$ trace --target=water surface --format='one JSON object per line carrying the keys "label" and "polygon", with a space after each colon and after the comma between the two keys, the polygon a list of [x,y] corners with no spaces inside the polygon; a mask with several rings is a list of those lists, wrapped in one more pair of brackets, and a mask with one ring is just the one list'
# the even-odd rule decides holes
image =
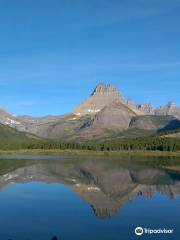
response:
{"label": "water surface", "polygon": [[[90,240],[94,239],[102,240],[161,239],[180,239],[180,159],[172,158],[159,158],[139,159],[134,157],[128,158],[104,158],[100,157],[78,158],[42,156],[41,157],[21,156],[13,157],[4,157],[0,161],[0,240],[50,240],[52,236],[56,236],[60,239],[65,240]],[[138,226],[149,228],[165,228],[174,229],[174,233],[167,235],[160,234],[156,235],[151,235],[145,234],[141,237],[135,236],[134,229]]]}

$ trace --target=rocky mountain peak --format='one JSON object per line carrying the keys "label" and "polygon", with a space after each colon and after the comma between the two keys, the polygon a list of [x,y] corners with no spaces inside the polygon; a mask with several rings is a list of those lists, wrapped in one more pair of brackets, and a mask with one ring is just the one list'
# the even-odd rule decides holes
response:
{"label": "rocky mountain peak", "polygon": [[[2,118],[3,117],[8,117],[12,115],[6,111],[7,110],[2,107],[0,107],[0,117]],[[1,119],[0,120],[1,122]]]}
{"label": "rocky mountain peak", "polygon": [[146,104],[146,103],[142,104],[139,104],[136,106],[138,110],[139,110],[146,114],[152,114],[153,116],[154,112],[154,107],[149,103]]}
{"label": "rocky mountain peak", "polygon": [[74,113],[77,115],[95,114],[100,111],[106,106],[107,106],[113,102],[115,101],[124,102],[123,96],[121,94],[118,89],[114,86],[110,84],[107,84],[102,83],[98,84],[88,99],[78,107],[75,109]]}
{"label": "rocky mountain peak", "polygon": [[3,108],[3,107],[0,107],[0,113],[8,112]]}
{"label": "rocky mountain peak", "polygon": [[122,96],[116,87],[110,84],[107,84],[102,83],[98,84],[91,95],[92,96],[97,94],[102,95],[113,95],[119,97],[121,96],[122,98]]}
{"label": "rocky mountain peak", "polygon": [[170,102],[166,105],[165,106],[161,106],[155,110],[155,115],[170,115],[174,116],[179,119],[180,119],[180,106],[176,106],[176,104],[172,102]]}

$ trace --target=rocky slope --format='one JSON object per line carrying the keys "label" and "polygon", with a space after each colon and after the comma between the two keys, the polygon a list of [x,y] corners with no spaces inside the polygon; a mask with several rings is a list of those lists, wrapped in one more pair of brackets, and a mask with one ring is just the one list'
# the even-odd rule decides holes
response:
{"label": "rocky slope", "polygon": [[137,114],[132,110],[122,103],[117,101],[116,101],[107,106],[106,106],[98,113],[88,122],[87,122],[85,126],[83,126],[84,128],[87,127],[102,128],[117,129],[122,130],[127,129],[132,118],[133,117],[137,116]]}
{"label": "rocky slope", "polygon": [[88,114],[90,114],[92,115],[97,113],[101,111],[104,107],[108,106],[114,102],[118,102],[123,104],[135,112],[139,115],[143,115],[144,113],[143,111],[139,111],[139,110],[135,104],[130,100],[126,100],[123,96],[118,90],[115,86],[109,84],[105,84],[101,83],[103,84],[98,84],[95,89],[92,93],[90,97],[83,103],[75,109],[74,114],[80,116]]}
{"label": "rocky slope", "polygon": [[[129,128],[143,129],[148,130],[153,130],[157,131],[162,129],[166,126],[167,126],[173,122],[176,118],[172,116],[162,116],[148,115],[144,115],[146,116],[141,116],[133,117],[131,120],[130,125],[129,123]],[[177,127],[175,126],[174,126],[175,128]],[[173,124],[172,127],[173,129]]]}
{"label": "rocky slope", "polygon": [[23,116],[16,116],[7,112],[5,109],[1,108],[0,109],[0,123],[11,127],[16,129],[20,131],[24,131],[32,133],[36,133],[37,131],[41,126],[42,125],[50,124],[57,121],[65,116],[54,116],[48,115],[50,116],[41,117]]}
{"label": "rocky slope", "polygon": [[155,115],[171,115],[177,118],[178,119],[180,119],[180,106],[176,106],[175,103],[170,102],[170,103],[167,104],[167,105],[159,107],[160,108],[155,109]]}
{"label": "rocky slope", "polygon": [[167,104],[166,106],[155,109],[151,104],[136,104],[131,100],[126,100],[116,87],[109,84],[98,84],[95,89],[87,100],[75,109],[73,113],[63,116],[48,116],[42,117],[20,116],[15,116],[0,108],[0,123],[7,125],[20,131],[24,131],[32,133],[44,138],[57,139],[70,140],[74,139],[82,141],[96,139],[101,139],[109,137],[132,137],[153,134],[161,130],[163,131],[175,129],[179,127],[180,117],[180,107],[179,107],[172,103]]}
{"label": "rocky slope", "polygon": [[44,138],[55,139],[71,140],[73,136],[76,136],[84,124],[90,120],[92,118],[88,115],[85,115],[80,117],[73,114],[71,114],[61,118],[61,119],[57,121],[39,125],[34,131],[35,134]]}
{"label": "rocky slope", "polygon": [[95,89],[92,93],[90,97],[83,103],[75,109],[74,113],[79,116],[85,115],[88,114],[94,114],[100,111],[106,106],[107,106],[116,100],[122,102],[124,101],[124,99],[122,95],[115,87],[111,85],[110,85],[101,84],[97,85]]}
{"label": "rocky slope", "polygon": [[137,116],[136,112],[135,112],[129,108],[123,103],[117,100],[106,106],[99,112],[93,116],[87,121],[81,127],[77,133],[73,136],[71,136],[72,139],[82,141],[96,139],[101,139],[116,135],[118,133],[128,129],[132,118],[133,117]]}
{"label": "rocky slope", "polygon": [[38,137],[30,133],[17,131],[16,129],[10,127],[3,124],[0,124],[0,144],[3,144],[3,142],[8,141],[16,141],[14,142],[21,141],[26,141],[35,139],[39,139]]}

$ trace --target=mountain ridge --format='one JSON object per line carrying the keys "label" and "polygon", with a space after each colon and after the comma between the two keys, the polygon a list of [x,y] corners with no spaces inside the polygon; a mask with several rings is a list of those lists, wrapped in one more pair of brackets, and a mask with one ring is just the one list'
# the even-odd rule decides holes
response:
{"label": "mountain ridge", "polygon": [[54,116],[50,115],[44,117],[20,116],[15,116],[9,113],[4,109],[0,107],[0,123],[8,126],[14,128],[19,131],[23,131],[34,134],[40,137],[52,139],[72,140],[83,140],[100,139],[104,137],[111,137],[120,134],[123,138],[123,131],[126,131],[125,135],[133,136],[136,131],[137,135],[145,133],[146,134],[154,134],[157,132],[164,130],[173,130],[179,127],[180,117],[180,107],[171,102],[164,106],[155,109],[150,103],[136,104],[130,99],[126,100],[123,95],[115,86],[109,84],[99,83],[95,88],[87,99],[81,104],[70,114]]}

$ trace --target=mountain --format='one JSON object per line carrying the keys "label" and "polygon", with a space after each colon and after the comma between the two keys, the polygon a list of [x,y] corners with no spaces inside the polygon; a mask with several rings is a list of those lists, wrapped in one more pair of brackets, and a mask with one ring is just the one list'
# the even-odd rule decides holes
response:
{"label": "mountain", "polygon": [[88,128],[89,126],[97,128],[112,128],[122,130],[127,129],[132,118],[133,117],[137,116],[136,112],[129,108],[124,104],[120,102],[116,101],[107,106],[106,106],[89,121],[90,122],[86,124]]}
{"label": "mountain", "polygon": [[84,125],[82,125],[77,134],[72,137],[73,140],[77,139],[83,141],[85,140],[100,139],[115,135],[119,132],[121,132],[127,129],[128,129],[130,122],[132,118],[133,117],[137,116],[136,112],[135,112],[126,105],[123,103],[117,100],[106,106],[100,111],[89,119]]}
{"label": "mountain", "polygon": [[49,115],[44,117],[20,116],[15,116],[9,113],[3,108],[0,109],[0,123],[16,129],[19,131],[25,131],[36,135],[40,137],[52,139],[71,140],[85,141],[90,140],[100,140],[104,138],[129,137],[137,137],[150,135],[165,131],[177,129],[180,125],[180,107],[175,105],[174,103],[168,103],[166,106],[155,108],[149,103],[136,104],[130,99],[126,100],[122,93],[113,85],[101,83],[97,85],[87,100],[78,106],[72,113],[65,115],[53,116]]}
{"label": "mountain", "polygon": [[138,110],[138,108],[129,100],[125,100],[125,99],[115,86],[109,84],[105,84],[101,83],[102,84],[98,84],[95,89],[87,100],[75,109],[74,114],[78,115],[79,116],[90,114],[92,115],[97,113],[101,111],[104,107],[108,106],[114,102],[118,102],[128,106],[127,107],[131,109],[138,114],[142,116],[143,112]]}
{"label": "mountain", "polygon": [[172,123],[173,123],[171,129],[168,130],[173,130],[173,128],[175,129],[177,127],[174,122],[175,121],[180,122],[180,121],[176,120],[176,118],[172,116],[164,116],[148,115],[144,115],[146,116],[142,116],[134,117],[132,118],[130,124],[129,123],[129,128],[134,128],[138,129],[151,130],[159,131],[170,125]]}
{"label": "mountain", "polygon": [[41,125],[44,125],[43,126],[47,124],[47,125],[57,121],[62,118],[64,117],[62,116],[53,116],[49,115],[44,117],[39,117],[25,116],[27,115],[21,116],[16,116],[7,112],[4,108],[0,108],[0,123],[11,127],[16,129],[20,131],[24,131],[36,134],[37,129],[41,128]]}
{"label": "mountain", "polygon": [[155,109],[155,115],[171,115],[179,119],[180,119],[180,106],[176,106],[176,104],[172,102],[169,102],[167,105],[159,107],[160,108]]}
{"label": "mountain", "polygon": [[30,133],[25,132],[21,132],[15,129],[8,126],[6,126],[2,124],[0,124],[0,142],[3,143],[5,141],[16,141],[14,142],[20,141],[24,141],[29,140],[38,139],[40,138]]}
{"label": "mountain", "polygon": [[108,85],[104,84],[98,84],[94,90],[89,98],[83,103],[75,109],[74,114],[78,115],[79,116],[89,114],[94,114],[100,111],[106,106],[107,106],[113,102],[115,100],[122,102],[124,101],[123,98],[122,94],[113,86],[109,84]]}
{"label": "mountain", "polygon": [[10,126],[14,127],[19,125],[20,123],[16,121],[15,117],[11,114],[7,112],[4,108],[0,108],[0,123]]}
{"label": "mountain", "polygon": [[136,107],[138,110],[143,112],[144,114],[153,115],[155,114],[155,109],[152,105],[148,103],[149,104],[140,104],[136,105]]}
{"label": "mountain", "polygon": [[35,129],[34,133],[39,136],[44,138],[55,139],[71,140],[73,137],[77,135],[81,128],[85,123],[89,121],[90,117],[89,115],[85,115],[80,117],[73,114],[69,114],[69,115],[63,117],[57,121],[44,124],[42,124]]}
{"label": "mountain", "polygon": [[[66,185],[75,192],[91,206],[94,213],[98,218],[107,218],[111,217],[119,212],[123,206],[139,196],[142,196],[150,198],[157,193],[163,194],[170,198],[174,199],[180,195],[180,179],[179,174],[172,170],[161,169],[159,165],[154,167],[137,163],[129,158],[112,158],[110,162],[108,158],[104,157],[103,159],[99,158],[91,159],[93,158],[86,159],[86,161],[82,158],[74,159],[62,158],[60,161],[55,158],[54,160],[43,160],[43,155],[41,159],[36,160],[18,159],[1,160],[0,177],[0,189],[4,188],[10,184],[15,183],[39,182],[50,183],[58,183]],[[164,165],[168,168],[168,159]],[[173,166],[178,170],[179,166]],[[152,160],[155,166],[156,161]],[[172,160],[170,165],[172,168]]]}

